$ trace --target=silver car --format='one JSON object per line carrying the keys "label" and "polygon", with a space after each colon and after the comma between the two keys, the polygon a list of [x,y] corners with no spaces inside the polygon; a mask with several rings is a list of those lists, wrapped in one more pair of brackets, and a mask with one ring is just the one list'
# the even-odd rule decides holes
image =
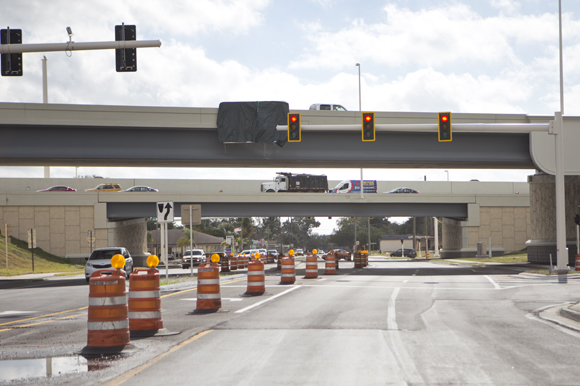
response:
{"label": "silver car", "polygon": [[101,248],[93,250],[90,257],[86,258],[87,262],[85,268],[85,278],[88,283],[92,273],[98,270],[105,269],[112,269],[111,259],[114,255],[119,254],[125,258],[125,262],[124,271],[128,279],[134,268],[133,264],[133,260],[128,250],[123,247],[109,247],[107,248]]}

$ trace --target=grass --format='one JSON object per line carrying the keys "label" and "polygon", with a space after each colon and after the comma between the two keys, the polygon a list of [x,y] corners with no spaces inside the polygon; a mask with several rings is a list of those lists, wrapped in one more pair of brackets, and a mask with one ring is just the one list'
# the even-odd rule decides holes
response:
{"label": "grass", "polygon": [[[481,263],[514,263],[527,262],[527,254],[515,254],[511,255],[494,256],[490,258],[478,258],[472,257],[456,259],[458,260],[467,261],[476,263],[480,262]],[[442,261],[449,262],[455,262],[459,264],[462,264],[462,262],[455,259],[442,259]],[[463,263],[464,264],[468,263]]]}
{"label": "grass", "polygon": [[80,274],[84,272],[84,266],[76,264],[71,264],[68,259],[62,258],[44,251],[40,248],[34,248],[34,272],[32,269],[32,254],[28,247],[27,242],[14,238],[10,238],[11,242],[8,243],[8,270],[6,270],[6,252],[5,236],[0,236],[0,276],[12,276],[35,273],[53,273],[58,272],[64,275],[69,275]]}

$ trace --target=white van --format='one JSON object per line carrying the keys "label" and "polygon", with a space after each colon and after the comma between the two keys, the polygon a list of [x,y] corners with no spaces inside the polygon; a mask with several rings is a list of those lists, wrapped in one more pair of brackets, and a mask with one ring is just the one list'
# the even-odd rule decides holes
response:
{"label": "white van", "polygon": [[348,110],[341,105],[337,104],[312,104],[309,109],[310,110],[320,110],[341,111],[346,111]]}

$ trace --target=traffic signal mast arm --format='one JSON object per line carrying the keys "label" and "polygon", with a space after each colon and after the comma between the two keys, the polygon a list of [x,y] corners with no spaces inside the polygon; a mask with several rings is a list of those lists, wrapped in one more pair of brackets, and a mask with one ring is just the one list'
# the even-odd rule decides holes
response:
{"label": "traffic signal mast arm", "polygon": [[162,43],[160,40],[127,40],[123,41],[91,42],[82,42],[52,43],[26,44],[0,44],[0,54],[22,53],[41,52],[68,51],[100,50],[113,49],[144,48],[151,48],[160,47]]}
{"label": "traffic signal mast arm", "polygon": [[[548,132],[550,124],[548,123],[543,124],[533,123],[528,124],[522,123],[517,123],[513,124],[507,123],[473,123],[459,124],[455,123],[453,126],[453,132],[478,132],[501,133],[519,133],[542,132]],[[406,131],[413,132],[438,132],[438,122],[431,124],[375,124],[375,131],[382,132],[397,131],[402,132]],[[356,132],[359,133],[361,129],[361,125],[357,124],[337,125],[301,125],[302,131]],[[287,131],[287,125],[277,125],[276,129],[279,131]]]}

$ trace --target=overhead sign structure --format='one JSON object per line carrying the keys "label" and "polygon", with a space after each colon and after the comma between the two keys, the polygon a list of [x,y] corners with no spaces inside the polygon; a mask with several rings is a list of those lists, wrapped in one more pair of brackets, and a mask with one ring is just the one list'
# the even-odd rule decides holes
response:
{"label": "overhead sign structure", "polygon": [[172,223],[174,220],[174,202],[157,202],[156,208],[157,212],[157,223]]}

